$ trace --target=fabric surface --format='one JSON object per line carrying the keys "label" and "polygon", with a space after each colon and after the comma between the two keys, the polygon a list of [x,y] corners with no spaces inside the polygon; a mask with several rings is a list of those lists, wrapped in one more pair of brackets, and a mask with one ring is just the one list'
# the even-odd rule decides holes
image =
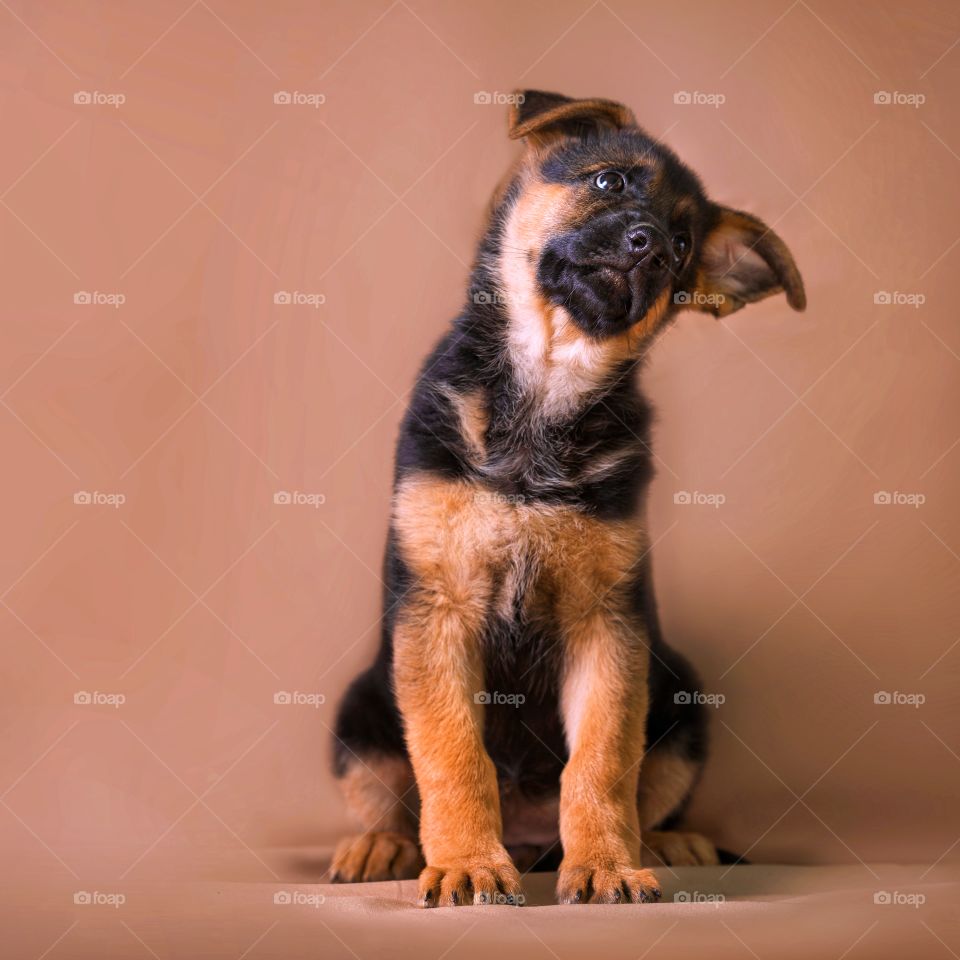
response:
{"label": "fabric surface", "polygon": [[[960,211],[960,5],[955,0],[485,1],[434,0],[0,0],[0,242],[4,289],[0,338],[0,729],[0,954],[4,960],[342,958],[736,957],[745,960],[957,956],[960,770],[960,330],[957,323]],[[319,887],[327,854],[350,821],[328,763],[337,702],[378,642],[381,559],[390,506],[393,442],[416,371],[461,304],[488,198],[521,149],[507,138],[505,94],[517,86],[620,99],[700,175],[715,200],[763,217],[792,249],[805,280],[810,306],[798,316],[779,295],[722,320],[687,312],[653,347],[642,380],[657,413],[647,525],[665,637],[693,661],[712,700],[710,758],[689,810],[689,825],[761,866],[662,875],[669,903],[646,907],[559,907],[550,903],[551,877],[528,879],[528,907],[417,911],[411,884]],[[925,896],[923,905],[872,903],[882,891]],[[723,902],[673,902],[679,891],[725,895]],[[282,890],[326,899],[274,905]]]}
{"label": "fabric surface", "polygon": [[[314,882],[326,868],[323,850],[257,850],[228,863],[219,855],[205,863],[199,850],[177,852],[178,864],[168,854],[153,865],[157,876],[124,883],[122,905],[71,905],[69,884],[54,890],[45,878],[37,890],[22,877],[5,883],[6,957],[68,957],[72,960],[108,960],[115,957],[204,958],[208,960],[330,958],[395,958],[399,960],[577,958],[684,960],[697,955],[734,960],[776,957],[801,960],[878,960],[888,958],[948,958],[960,950],[960,870],[955,866],[754,866],[660,869],[664,898],[656,905],[558,906],[553,899],[554,874],[530,874],[523,880],[527,902],[522,908],[504,906],[422,909],[414,905],[415,881],[335,885]],[[13,905],[29,906],[30,922],[11,922]],[[188,869],[198,871],[195,879],[179,883],[165,878]]]}

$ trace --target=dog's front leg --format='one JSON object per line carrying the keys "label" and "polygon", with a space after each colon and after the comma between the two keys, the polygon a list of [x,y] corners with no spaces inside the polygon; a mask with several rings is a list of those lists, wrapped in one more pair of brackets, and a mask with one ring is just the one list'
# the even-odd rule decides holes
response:
{"label": "dog's front leg", "polygon": [[485,688],[480,641],[490,602],[496,550],[499,542],[497,513],[484,509],[469,485],[420,481],[403,486],[397,496],[395,518],[398,540],[413,581],[407,589],[394,628],[394,681],[408,748],[421,798],[420,839],[427,866],[420,875],[418,898],[421,906],[522,902],[520,878],[502,842],[502,827],[496,771],[483,743],[483,698],[478,696]]}
{"label": "dog's front leg", "polygon": [[395,675],[398,700],[404,720],[407,742],[421,798],[420,840],[427,865],[420,875],[418,901],[423,906],[508,902],[518,903],[521,891],[519,877],[503,845],[496,771],[482,741],[482,708],[476,701],[476,694],[483,689],[483,674],[472,629],[462,613],[443,603],[428,611],[422,601],[417,611],[406,610],[395,632]]}
{"label": "dog's front leg", "polygon": [[561,903],[604,902],[643,902],[660,898],[659,884],[653,872],[640,868],[640,838],[636,794],[645,737],[648,651],[641,633],[640,638],[626,621],[604,609],[596,608],[568,627],[564,640],[565,646],[562,697],[563,717],[571,754],[561,779],[560,833],[564,852],[556,893]]}

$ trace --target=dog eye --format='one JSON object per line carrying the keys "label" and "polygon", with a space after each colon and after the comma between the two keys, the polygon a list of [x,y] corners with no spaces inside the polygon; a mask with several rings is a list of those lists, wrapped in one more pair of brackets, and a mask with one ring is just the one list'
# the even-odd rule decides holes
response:
{"label": "dog eye", "polygon": [[684,233],[678,233],[673,237],[672,242],[674,254],[677,260],[682,260],[685,258],[690,246],[690,239],[688,235]]}
{"label": "dog eye", "polygon": [[622,192],[626,185],[626,180],[624,176],[616,171],[603,171],[595,177],[595,185],[601,190],[613,192]]}

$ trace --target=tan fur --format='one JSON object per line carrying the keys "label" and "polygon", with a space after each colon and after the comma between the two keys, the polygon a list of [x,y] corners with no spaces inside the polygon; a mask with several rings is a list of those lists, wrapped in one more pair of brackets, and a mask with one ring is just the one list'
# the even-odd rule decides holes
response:
{"label": "tan fur", "polygon": [[352,761],[339,781],[340,786],[351,812],[366,831],[382,830],[407,834],[415,838],[418,801],[415,781],[409,764],[403,757],[375,756]]}
{"label": "tan fur", "polygon": [[484,403],[485,398],[482,390],[478,388],[465,393],[458,393],[452,390],[447,394],[458,417],[460,432],[475,463],[482,464],[486,456],[486,445],[485,436],[488,424],[488,418]]}
{"label": "tan fur", "polygon": [[[565,638],[563,682],[561,704],[571,755],[561,778],[560,832],[565,854],[557,884],[560,901],[588,895],[582,884],[588,882],[597,901],[616,900],[625,886],[634,900],[651,897],[657,881],[652,874],[640,872],[640,831],[636,792],[645,739],[648,656],[643,628],[622,613],[618,586],[609,584],[607,564],[598,569],[577,571],[587,576],[578,591],[574,582],[567,583],[572,596],[563,628]],[[603,595],[605,601],[590,608],[590,596]]]}
{"label": "tan fur", "polygon": [[330,870],[331,878],[338,882],[368,882],[394,879],[398,880],[415,878],[422,866],[422,859],[415,839],[408,835],[386,831],[371,831],[362,834],[342,838],[335,851]]}
{"label": "tan fur", "polygon": [[641,828],[647,830],[662,822],[669,813],[674,810],[691,789],[698,773],[698,766],[690,759],[654,748],[645,759],[640,777],[638,794]]}
{"label": "tan fur", "polygon": [[416,876],[421,865],[417,836],[417,793],[411,765],[402,757],[384,756],[370,756],[352,761],[339,781],[350,811],[364,829],[362,833],[342,838],[335,850],[330,869],[331,877],[341,882],[353,882],[411,878]]}
{"label": "tan fur", "polygon": [[693,196],[684,196],[677,200],[673,209],[672,220],[680,220],[684,214],[697,210],[698,202]]}
{"label": "tan fur", "polygon": [[643,835],[643,844],[642,859],[644,864],[655,865],[659,863],[671,866],[712,866],[720,863],[716,848],[710,840],[698,833],[674,831],[646,831]]}

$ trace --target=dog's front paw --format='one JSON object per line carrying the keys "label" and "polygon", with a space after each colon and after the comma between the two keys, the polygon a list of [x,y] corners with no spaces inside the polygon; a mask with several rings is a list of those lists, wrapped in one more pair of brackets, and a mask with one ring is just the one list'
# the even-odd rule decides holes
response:
{"label": "dog's front paw", "polygon": [[561,864],[557,886],[557,901],[564,904],[585,903],[641,903],[658,901],[662,895],[658,880],[652,871],[604,862],[599,863]]}
{"label": "dog's front paw", "polygon": [[419,875],[418,904],[423,907],[491,904],[522,905],[524,900],[519,873],[507,855],[502,855],[447,858],[437,865],[428,865]]}

